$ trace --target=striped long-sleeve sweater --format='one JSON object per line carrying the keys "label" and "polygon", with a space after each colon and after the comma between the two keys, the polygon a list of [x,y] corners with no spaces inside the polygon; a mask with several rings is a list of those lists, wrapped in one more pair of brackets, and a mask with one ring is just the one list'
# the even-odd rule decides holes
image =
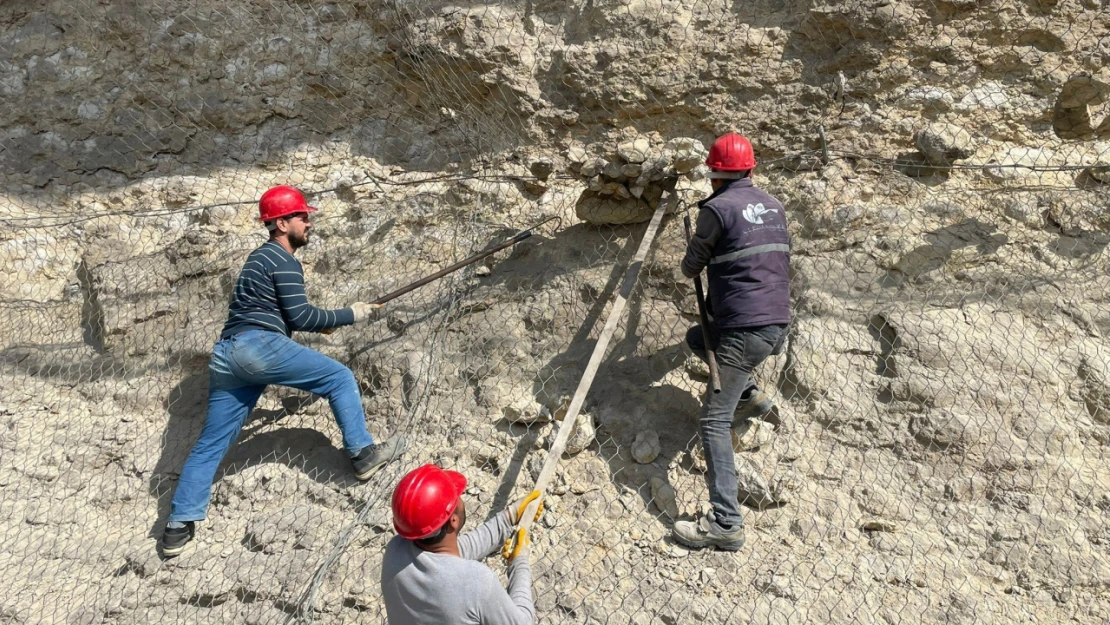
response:
{"label": "striped long-sleeve sweater", "polygon": [[288,336],[294,331],[317,332],[334,327],[354,324],[354,313],[350,308],[327,310],[316,308],[309,303],[305,292],[303,270],[299,261],[276,241],[268,241],[249,255],[238,278],[229,307],[228,319],[221,334],[221,340],[246,330],[259,329],[280,332]]}

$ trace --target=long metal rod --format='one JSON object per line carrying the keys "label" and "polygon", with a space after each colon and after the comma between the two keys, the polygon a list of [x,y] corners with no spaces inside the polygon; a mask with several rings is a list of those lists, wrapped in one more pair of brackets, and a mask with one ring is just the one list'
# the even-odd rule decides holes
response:
{"label": "long metal rod", "polygon": [[452,265],[378,298],[372,301],[373,304],[383,304],[452,273],[506,248],[510,247],[532,236],[533,230],[557,218],[551,217],[525,230],[519,232],[509,239],[493,247],[477,253]]}
{"label": "long metal rod", "polygon": [[[713,393],[721,392],[720,376],[715,354],[710,338],[709,323],[701,277],[700,273],[693,278],[695,289],[696,300],[703,340],[706,349],[707,359],[710,375],[710,388]],[[685,215],[683,220],[688,244],[692,237],[691,225],[689,216]]]}
{"label": "long metal rod", "polygon": [[[594,348],[565,416],[559,428],[544,465],[534,488],[544,494],[552,480],[584,402],[634,287],[640,270],[658,230],[660,223],[668,205],[675,200],[675,192],[665,192],[645,232],[638,249],[629,266],[620,290],[614,301],[605,325]],[[529,504],[521,517],[520,528],[530,531],[542,497]]]}
{"label": "long metal rod", "polygon": [[[392,300],[439,279],[508,247],[512,246],[532,236],[533,230],[549,222],[560,218],[556,216],[544,220],[524,230],[517,233],[509,239],[493,247],[477,253],[444,269],[427,276],[372,301],[371,303],[380,305]],[[339,328],[333,327],[321,331],[321,334],[330,335]]]}

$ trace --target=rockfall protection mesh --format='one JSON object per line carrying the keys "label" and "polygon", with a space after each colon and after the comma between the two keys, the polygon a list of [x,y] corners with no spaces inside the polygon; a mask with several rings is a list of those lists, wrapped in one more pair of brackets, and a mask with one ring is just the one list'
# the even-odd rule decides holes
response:
{"label": "rockfall protection mesh", "polygon": [[[0,260],[0,623],[383,623],[378,587],[381,552],[392,533],[387,499],[400,474],[427,461],[466,473],[471,519],[483,519],[529,489],[544,462],[555,416],[573,391],[664,179],[678,176],[684,212],[704,193],[703,144],[728,128],[749,133],[758,151],[757,183],[783,199],[792,220],[795,320],[785,352],[761,366],[757,379],[777,400],[774,413],[734,431],[749,542],[739,554],[686,551],[668,539],[673,518],[697,512],[707,497],[696,425],[705,373],[682,342],[696,318],[692,287],[677,269],[684,247],[680,221],[665,220],[564,459],[536,536],[532,559],[538,620],[545,623],[1101,623],[1110,617],[1110,369],[1107,261],[1106,59],[1108,18],[1104,4],[1090,1],[732,2],[625,1],[476,3],[260,0],[236,2],[7,2],[0,12],[1,137]],[[285,389],[269,389],[221,467],[208,517],[183,556],[163,562],[155,549],[178,473],[204,421],[208,357],[241,262],[265,235],[251,220],[260,191],[278,182],[299,185],[321,208],[312,244],[301,251],[311,300],[327,308],[375,298],[552,215],[563,218],[525,242],[391,303],[370,325],[296,339],[351,366],[361,384],[371,433],[406,432],[411,451],[365,485],[354,481],[326,401]]]}

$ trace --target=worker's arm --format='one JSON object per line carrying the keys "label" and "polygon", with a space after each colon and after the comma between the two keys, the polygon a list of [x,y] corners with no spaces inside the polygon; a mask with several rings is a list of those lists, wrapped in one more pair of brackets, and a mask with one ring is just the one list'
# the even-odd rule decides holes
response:
{"label": "worker's arm", "polygon": [[532,598],[530,564],[526,554],[522,554],[511,562],[508,567],[509,586],[507,590],[502,588],[495,575],[491,571],[486,582],[482,584],[482,595],[480,605],[480,622],[484,625],[532,625],[535,621],[535,610]]}
{"label": "worker's arm", "polygon": [[460,555],[463,559],[476,560],[483,559],[491,555],[499,549],[512,532],[513,527],[504,511],[499,511],[493,518],[477,528],[460,536],[458,543]]}
{"label": "worker's arm", "polygon": [[692,278],[701,272],[708,264],[713,255],[714,248],[721,234],[721,223],[713,211],[704,208],[699,211],[697,219],[696,229],[688,244],[686,252],[681,265],[682,272],[686,278]]}
{"label": "worker's arm", "polygon": [[354,313],[351,308],[326,310],[315,307],[309,303],[305,290],[303,272],[297,263],[289,262],[275,268],[273,275],[278,304],[288,327],[293,331],[316,332],[340,326],[350,325],[354,323]]}

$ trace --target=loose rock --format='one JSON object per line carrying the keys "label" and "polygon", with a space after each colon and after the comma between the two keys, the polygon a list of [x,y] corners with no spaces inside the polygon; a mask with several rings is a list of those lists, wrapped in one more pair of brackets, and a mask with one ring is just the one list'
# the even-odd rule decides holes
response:
{"label": "loose rock", "polygon": [[647,138],[642,137],[634,140],[622,143],[617,148],[617,152],[626,162],[636,164],[643,163],[646,159],[651,146]]}
{"label": "loose rock", "polygon": [[593,419],[592,415],[583,412],[577,416],[574,430],[571,434],[567,442],[565,452],[571,455],[575,455],[585,450],[589,445],[593,443],[596,437],[596,431],[593,423]]}
{"label": "loose rock", "polygon": [[658,477],[653,477],[650,481],[650,485],[653,501],[658,509],[673,520],[678,518],[679,512],[676,493],[673,487],[666,481]]}
{"label": "loose rock", "polygon": [[575,211],[579,218],[592,224],[622,224],[648,221],[665,189],[676,188],[676,179],[681,175],[691,181],[702,176],[700,163],[705,159],[704,149],[700,142],[686,138],[673,139],[661,148],[653,147],[652,138],[637,137],[619,142],[615,148],[596,144],[593,151],[607,154],[608,158],[596,157],[585,161],[577,171],[589,189],[579,198]]}
{"label": "loose rock", "polygon": [[521,424],[545,423],[551,421],[551,417],[550,412],[540,405],[531,397],[520,397],[512,401],[512,403],[502,409],[502,416],[509,422]]}
{"label": "loose rock", "polygon": [[540,159],[532,163],[529,168],[532,175],[542,181],[546,181],[550,177],[553,172],[555,167],[553,162],[549,159]]}
{"label": "loose rock", "polygon": [[774,439],[775,431],[775,426],[765,421],[745,419],[732,429],[732,439],[733,447],[736,452],[750,451],[771,443]]}
{"label": "loose rock", "polygon": [[1102,166],[1098,167],[1093,167],[1085,170],[1088,175],[1093,179],[1104,184],[1110,184],[1110,166]]}
{"label": "loose rock", "polygon": [[771,486],[750,461],[738,455],[735,460],[738,480],[738,494],[740,502],[758,509],[763,509],[785,503],[787,499],[781,488]]}
{"label": "loose rock", "polygon": [[707,363],[696,356],[689,356],[684,363],[684,369],[692,378],[699,380],[705,380],[709,378],[710,374],[709,368]]}
{"label": "loose rock", "polygon": [[658,432],[648,429],[638,433],[632,445],[631,450],[633,459],[642,464],[648,464],[655,460],[661,452],[661,447]]}

